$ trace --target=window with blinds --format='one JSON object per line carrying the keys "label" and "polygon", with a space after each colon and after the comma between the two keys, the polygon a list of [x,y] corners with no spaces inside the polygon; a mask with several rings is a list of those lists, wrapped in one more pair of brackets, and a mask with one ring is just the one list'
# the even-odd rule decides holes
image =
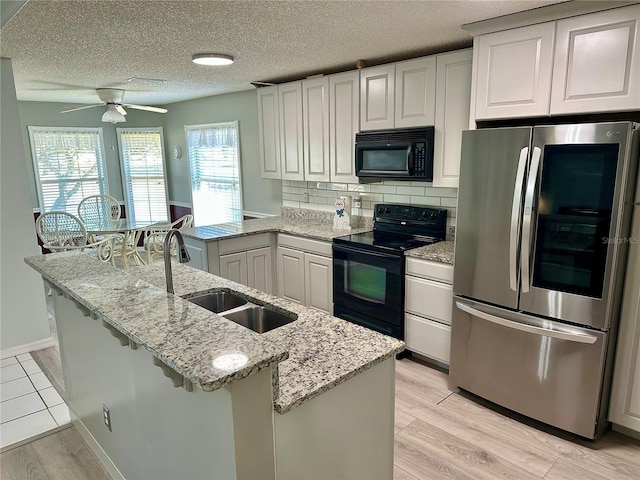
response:
{"label": "window with blinds", "polygon": [[191,126],[185,126],[190,167],[193,213],[195,226],[208,225],[242,220],[243,215],[240,174],[240,164],[238,130],[238,122],[227,122],[214,124]]}
{"label": "window with blinds", "polygon": [[78,214],[78,205],[83,198],[92,195],[108,193],[106,178],[102,132],[102,128],[48,127],[28,126],[40,207],[42,212],[53,211],[65,211],[74,215]]}
{"label": "window with blinds", "polygon": [[155,128],[116,128],[118,139],[123,179],[123,185],[126,207],[126,215],[136,221],[155,222],[163,222],[168,220],[168,206],[166,188],[166,178],[162,129],[154,127]]}

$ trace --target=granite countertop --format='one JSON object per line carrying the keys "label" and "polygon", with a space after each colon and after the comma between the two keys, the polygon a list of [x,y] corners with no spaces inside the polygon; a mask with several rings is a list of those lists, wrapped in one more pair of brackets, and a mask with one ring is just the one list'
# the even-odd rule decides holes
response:
{"label": "granite countertop", "polygon": [[408,250],[405,252],[405,256],[417,258],[454,265],[454,241],[447,240],[430,245]]}
{"label": "granite countertop", "polygon": [[326,218],[297,216],[279,216],[247,220],[200,227],[184,228],[180,230],[183,236],[192,238],[206,242],[260,233],[284,233],[324,241],[330,241],[335,237],[368,231],[372,229],[372,223],[365,221],[355,222],[350,230],[333,229],[331,217]]}
{"label": "granite countertop", "polygon": [[[283,414],[365,370],[402,351],[403,342],[320,312],[181,264],[172,264],[175,295],[165,292],[164,265],[158,263],[147,266],[131,267],[125,272],[77,251],[27,257],[25,261],[42,275],[44,279],[145,348],[170,367],[206,391],[212,391],[230,384],[271,365],[275,366],[273,379],[274,387],[274,410]],[[248,298],[251,302],[270,306],[296,314],[296,321],[263,334],[258,334],[180,298],[215,290],[232,290]],[[239,355],[247,360],[242,366],[231,362],[223,368],[214,366],[214,360]]]}

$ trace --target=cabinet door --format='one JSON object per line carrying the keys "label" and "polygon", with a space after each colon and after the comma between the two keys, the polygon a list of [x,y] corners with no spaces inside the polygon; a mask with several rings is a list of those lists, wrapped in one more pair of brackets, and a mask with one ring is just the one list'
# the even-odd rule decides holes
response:
{"label": "cabinet door", "polygon": [[318,79],[304,80],[302,84],[303,101],[302,105],[303,119],[303,142],[304,148],[303,152],[305,180],[316,181],[330,181],[329,164],[329,77],[323,77]]}
{"label": "cabinet door", "polygon": [[220,276],[244,285],[248,285],[247,270],[247,256],[246,252],[238,252],[240,253],[229,254],[220,256]]}
{"label": "cabinet door", "polygon": [[476,120],[498,118],[540,116],[549,114],[555,23],[549,22],[480,36],[475,38],[474,47],[477,51],[477,65],[473,65],[477,78],[476,89],[475,116]]}
{"label": "cabinet door", "polygon": [[187,265],[204,271],[208,271],[207,246],[205,242],[200,241],[193,239],[185,238],[185,245],[190,256],[190,260]]}
{"label": "cabinet door", "polygon": [[640,433],[640,243],[640,208],[636,205],[633,223],[633,229],[631,237],[635,242],[630,245],[620,321],[620,326],[613,379],[610,410],[608,419],[612,422]]}
{"label": "cabinet door", "polygon": [[304,253],[300,251],[291,249],[284,247],[278,247],[277,252],[277,272],[278,296],[295,302],[303,305],[305,304],[304,277]]}
{"label": "cabinet door", "polygon": [[405,316],[405,338],[406,346],[410,351],[418,353],[446,364],[449,364],[450,352],[450,347],[451,327],[431,320],[407,313]]}
{"label": "cabinet door", "polygon": [[406,285],[405,302],[406,312],[412,313],[430,318],[442,323],[449,325],[451,324],[452,310],[452,286],[442,283],[410,276],[406,276],[405,287]]}
{"label": "cabinet door", "polygon": [[300,81],[287,84],[278,85],[279,106],[281,178],[291,180],[304,180],[303,155],[303,130],[302,107],[302,85]]}
{"label": "cabinet door", "polygon": [[280,151],[279,116],[278,91],[277,86],[270,86],[257,89],[258,113],[259,153],[261,173],[262,178],[273,179],[281,179]]}
{"label": "cabinet door", "polygon": [[305,294],[306,306],[312,307],[329,313],[333,313],[333,279],[332,258],[305,253],[304,258],[305,290]]}
{"label": "cabinet door", "polygon": [[355,174],[355,135],[359,130],[360,84],[359,71],[352,71],[329,76],[330,85],[329,90],[330,104],[329,108],[330,120],[329,124],[330,134],[329,138],[330,144],[329,152],[330,156],[330,174],[332,182],[358,183],[358,178]]}
{"label": "cabinet door", "polygon": [[640,110],[640,57],[638,53],[639,42],[640,4],[557,21],[554,74],[551,103],[551,114],[631,110]]}
{"label": "cabinet door", "polygon": [[458,187],[458,181],[460,166],[462,131],[468,128],[470,109],[472,69],[472,50],[468,49],[448,54],[437,56],[436,105],[434,157],[433,187]]}
{"label": "cabinet door", "polygon": [[394,128],[394,118],[395,64],[389,64],[376,67],[365,68],[360,71],[360,79],[361,117],[360,126],[361,130],[372,130],[390,128]]}
{"label": "cabinet door", "polygon": [[267,293],[271,294],[275,293],[273,272],[272,263],[272,247],[266,247],[246,252],[247,264],[248,286]]}
{"label": "cabinet door", "polygon": [[436,89],[436,56],[431,56],[395,63],[395,128],[434,125],[435,117]]}

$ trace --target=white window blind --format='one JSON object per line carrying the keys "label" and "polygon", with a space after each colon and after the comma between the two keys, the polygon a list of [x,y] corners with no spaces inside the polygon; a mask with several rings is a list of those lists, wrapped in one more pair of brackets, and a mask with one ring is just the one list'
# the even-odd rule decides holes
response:
{"label": "white window blind", "polygon": [[195,226],[215,224],[242,220],[243,215],[240,174],[240,163],[238,133],[238,122],[227,122],[207,125],[185,126],[186,133],[191,176],[192,201]]}
{"label": "white window blind", "polygon": [[28,126],[40,206],[42,212],[61,210],[76,215],[79,202],[87,196],[108,193],[107,189],[102,136],[102,128],[78,128],[44,127]]}
{"label": "white window blind", "polygon": [[141,221],[160,222],[168,220],[168,214],[165,167],[164,162],[162,132],[162,128],[117,128],[118,139],[120,150],[126,208],[126,215],[134,220]]}

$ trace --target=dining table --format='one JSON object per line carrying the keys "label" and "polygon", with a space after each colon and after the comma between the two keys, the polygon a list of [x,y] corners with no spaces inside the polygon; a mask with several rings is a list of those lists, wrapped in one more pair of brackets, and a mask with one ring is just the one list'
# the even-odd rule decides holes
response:
{"label": "dining table", "polygon": [[122,218],[116,219],[105,217],[95,217],[84,222],[85,228],[88,234],[94,237],[111,235],[110,236],[118,237],[117,243],[121,242],[121,248],[116,250],[116,258],[120,258],[124,267],[128,267],[130,258],[138,265],[144,265],[146,263],[139,253],[137,247],[141,239],[144,232],[151,231],[166,230],[170,228],[170,221],[143,220],[131,218]]}

